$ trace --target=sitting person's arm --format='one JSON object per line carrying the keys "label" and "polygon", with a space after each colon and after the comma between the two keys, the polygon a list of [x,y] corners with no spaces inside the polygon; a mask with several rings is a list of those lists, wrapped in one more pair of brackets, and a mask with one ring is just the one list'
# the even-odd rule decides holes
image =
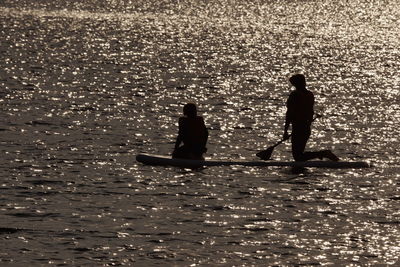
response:
{"label": "sitting person's arm", "polygon": [[175,144],[175,149],[177,149],[183,140],[183,130],[184,118],[180,117],[182,118],[179,118],[179,127],[178,134]]}
{"label": "sitting person's arm", "polygon": [[202,119],[202,120],[204,128],[205,133],[204,134],[204,145],[202,146],[206,147],[208,139],[209,134],[208,130],[205,125],[203,118]]}

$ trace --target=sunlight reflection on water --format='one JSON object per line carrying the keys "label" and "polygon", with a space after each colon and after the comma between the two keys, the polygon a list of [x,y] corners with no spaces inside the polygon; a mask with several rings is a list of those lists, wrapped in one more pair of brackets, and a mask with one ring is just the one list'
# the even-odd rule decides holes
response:
{"label": "sunlight reflection on water", "polygon": [[[57,264],[128,264],[150,265],[163,263],[249,265],[333,264],[338,265],[395,264],[400,254],[399,243],[399,133],[399,12],[394,1],[303,1],[225,1],[197,3],[190,1],[78,1],[5,1],[0,5],[2,42],[0,48],[4,59],[0,64],[0,99],[4,112],[0,126],[2,158],[1,172],[3,193],[1,215],[5,224],[0,227],[3,237],[2,262],[42,264],[50,260]],[[188,101],[197,102],[210,130],[209,157],[253,159],[256,151],[279,140],[282,133],[285,100],[289,93],[288,76],[298,71],[306,72],[309,86],[317,98],[317,110],[325,116],[315,122],[309,148],[333,148],[343,160],[369,160],[377,167],[364,170],[329,170],[311,169],[295,175],[289,169],[244,167],[220,167],[192,170],[143,166],[133,160],[137,152],[171,153],[182,105]],[[290,146],[286,143],[274,151],[273,159],[290,160]]]}

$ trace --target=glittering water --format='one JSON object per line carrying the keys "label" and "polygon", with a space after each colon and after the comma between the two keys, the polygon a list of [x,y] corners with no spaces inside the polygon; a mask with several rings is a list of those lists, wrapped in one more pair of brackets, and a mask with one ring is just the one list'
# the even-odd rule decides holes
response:
{"label": "glittering water", "polygon": [[[55,1],[5,1],[0,2],[0,100],[2,111],[0,118],[1,183],[0,214],[0,260],[2,264],[133,265],[141,266],[158,264],[177,265],[334,265],[398,264],[400,255],[399,124],[400,15],[397,1],[214,1]],[[197,102],[210,130],[209,158],[253,158],[256,151],[277,141],[282,135],[286,99],[290,89],[286,78],[298,71],[304,72],[317,99],[317,110],[325,115],[315,123],[309,149],[332,148],[342,159],[371,161],[375,167],[370,169],[344,170],[310,169],[297,175],[284,168],[214,167],[195,171],[181,169],[144,166],[135,162],[135,155],[140,152],[167,154],[172,150],[182,105],[188,101]],[[286,144],[274,150],[273,159],[290,159],[290,147]]]}

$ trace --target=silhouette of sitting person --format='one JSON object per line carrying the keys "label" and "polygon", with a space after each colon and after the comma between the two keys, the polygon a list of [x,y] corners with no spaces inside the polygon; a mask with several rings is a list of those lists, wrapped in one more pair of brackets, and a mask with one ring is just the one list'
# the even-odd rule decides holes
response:
{"label": "silhouette of sitting person", "polygon": [[[203,119],[201,116],[197,116],[197,110],[196,105],[192,103],[188,103],[183,107],[183,111],[184,117],[179,117],[179,130],[175,145],[175,148],[172,154],[172,158],[199,159],[204,159],[203,155],[207,150],[206,145],[208,138],[208,131],[206,127]],[[179,145],[183,142],[182,146]]]}
{"label": "silhouette of sitting person", "polygon": [[329,150],[325,150],[313,152],[305,152],[306,145],[311,133],[311,126],[314,114],[314,94],[310,91],[306,89],[306,85],[305,76],[301,74],[297,74],[290,77],[289,81],[295,88],[295,90],[291,92],[287,101],[287,109],[285,122],[283,139],[288,139],[289,137],[288,131],[290,124],[292,128],[291,142],[292,146],[292,154],[295,161],[305,161],[318,158],[320,159],[327,158],[333,161],[337,161],[340,159]]}

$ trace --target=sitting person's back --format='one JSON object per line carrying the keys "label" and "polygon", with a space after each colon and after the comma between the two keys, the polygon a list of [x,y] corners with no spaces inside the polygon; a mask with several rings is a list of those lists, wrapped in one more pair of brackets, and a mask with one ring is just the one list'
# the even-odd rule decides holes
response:
{"label": "sitting person's back", "polygon": [[[179,117],[179,130],[177,139],[175,145],[175,149],[173,153],[173,157],[176,158],[201,159],[203,154],[207,151],[206,146],[207,141],[208,137],[208,131],[206,127],[203,119],[201,116],[197,116],[197,109],[195,104],[189,103],[184,106],[183,111],[185,117]],[[183,146],[179,145],[183,142]]]}

